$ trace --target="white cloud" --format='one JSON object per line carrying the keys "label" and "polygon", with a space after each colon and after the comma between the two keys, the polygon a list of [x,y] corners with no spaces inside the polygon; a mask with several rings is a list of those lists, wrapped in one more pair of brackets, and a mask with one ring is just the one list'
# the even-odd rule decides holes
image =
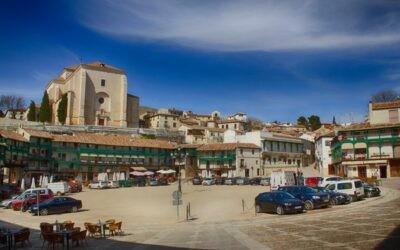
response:
{"label": "white cloud", "polygon": [[[97,31],[126,39],[144,39],[176,43],[185,46],[209,50],[228,51],[265,51],[356,48],[392,44],[400,41],[400,25],[399,4],[395,1],[378,1],[346,0],[324,1],[315,0],[301,1],[169,1],[153,1],[124,0],[116,1],[92,2],[85,7],[80,6],[81,14],[80,19],[87,26]],[[374,11],[378,7],[380,11],[378,16]]]}

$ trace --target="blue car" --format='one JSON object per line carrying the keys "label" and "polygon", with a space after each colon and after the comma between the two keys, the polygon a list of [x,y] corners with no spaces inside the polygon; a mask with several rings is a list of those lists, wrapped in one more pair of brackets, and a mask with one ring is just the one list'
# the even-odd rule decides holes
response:
{"label": "blue car", "polygon": [[303,212],[304,208],[304,203],[287,192],[275,191],[273,192],[264,192],[259,194],[255,199],[255,208],[257,213],[264,212],[275,212],[280,215],[288,213],[299,213]]}
{"label": "blue car", "polygon": [[331,190],[324,187],[314,187],[313,190],[314,188],[317,192],[321,192],[328,193],[330,197],[330,204],[333,205],[339,205],[351,203],[351,196],[345,193],[335,192]]}
{"label": "blue car", "polygon": [[329,194],[321,192],[318,192],[311,188],[306,186],[285,186],[277,188],[279,191],[283,191],[287,192],[291,194],[295,197],[303,201],[305,205],[305,209],[307,210],[311,210],[315,208],[328,207],[330,204],[330,198]]}
{"label": "blue car", "polygon": [[47,215],[51,213],[77,212],[81,207],[82,209],[82,204],[81,200],[79,200],[69,197],[53,197],[41,203],[37,204],[31,206],[29,211],[33,214],[31,215],[35,215],[39,212],[40,215]]}

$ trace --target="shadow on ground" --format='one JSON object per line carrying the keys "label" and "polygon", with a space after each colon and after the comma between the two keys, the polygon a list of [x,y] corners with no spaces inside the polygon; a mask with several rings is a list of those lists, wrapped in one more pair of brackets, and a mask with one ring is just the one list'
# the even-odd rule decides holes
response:
{"label": "shadow on ground", "polygon": [[400,226],[397,226],[385,239],[385,240],[378,244],[378,245],[375,249],[379,250],[396,249],[400,249]]}
{"label": "shadow on ground", "polygon": [[[174,247],[162,245],[146,244],[134,242],[128,242],[123,238],[131,235],[133,235],[127,232],[123,234],[124,235],[102,238],[93,238],[87,237],[87,245],[83,244],[80,246],[73,245],[70,242],[70,249],[119,249],[117,250],[126,249],[146,249],[153,250],[157,249],[164,250],[171,250],[175,249],[180,250],[189,248]],[[47,248],[47,244],[42,248],[43,241],[40,236],[40,230],[30,228],[31,233],[30,238],[31,245],[27,244],[23,246],[19,244],[16,247],[16,249],[52,249],[52,247]],[[0,228],[21,229],[24,227],[18,225],[6,222],[0,220]],[[54,249],[67,249],[59,245]],[[0,249],[7,249],[5,245],[0,245]]]}

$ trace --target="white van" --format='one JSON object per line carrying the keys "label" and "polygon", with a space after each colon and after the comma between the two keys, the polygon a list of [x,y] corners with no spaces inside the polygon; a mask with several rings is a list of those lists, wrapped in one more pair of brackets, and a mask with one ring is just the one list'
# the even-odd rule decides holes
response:
{"label": "white van", "polygon": [[360,199],[364,198],[364,190],[363,185],[361,180],[357,179],[349,179],[347,180],[338,181],[336,182],[328,185],[327,188],[335,192],[345,193],[351,196],[352,197],[352,201],[356,201]]}
{"label": "white van", "polygon": [[53,191],[48,188],[34,188],[32,189],[28,189],[24,191],[21,195],[21,196],[26,197],[30,196],[32,194],[37,194],[39,193],[41,195],[48,195],[53,196]]}
{"label": "white van", "polygon": [[279,170],[275,170],[273,171],[272,171],[270,179],[271,190],[278,190],[279,187],[284,186],[296,185],[296,172],[294,171]]}
{"label": "white van", "polygon": [[64,195],[64,194],[69,192],[69,186],[67,182],[52,182],[54,183],[49,183],[47,186],[52,192],[58,196],[60,195]]}

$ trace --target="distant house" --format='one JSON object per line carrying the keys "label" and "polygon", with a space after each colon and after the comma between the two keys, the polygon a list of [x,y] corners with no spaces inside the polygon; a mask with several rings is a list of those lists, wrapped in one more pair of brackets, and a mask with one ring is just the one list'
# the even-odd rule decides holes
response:
{"label": "distant house", "polygon": [[21,120],[26,120],[27,118],[27,109],[8,109],[5,114],[5,118]]}
{"label": "distant house", "polygon": [[387,123],[385,124],[392,123],[399,123],[400,121],[399,117],[400,109],[400,102],[398,99],[397,101],[381,103],[374,103],[370,102],[369,107],[368,120],[370,124],[380,124]]}
{"label": "distant house", "polygon": [[254,177],[259,176],[262,174],[260,170],[260,149],[257,145],[250,143],[218,143],[205,145],[197,148],[198,156],[198,168],[201,176],[206,177],[218,176],[229,177],[234,177],[238,176],[245,177]]}

